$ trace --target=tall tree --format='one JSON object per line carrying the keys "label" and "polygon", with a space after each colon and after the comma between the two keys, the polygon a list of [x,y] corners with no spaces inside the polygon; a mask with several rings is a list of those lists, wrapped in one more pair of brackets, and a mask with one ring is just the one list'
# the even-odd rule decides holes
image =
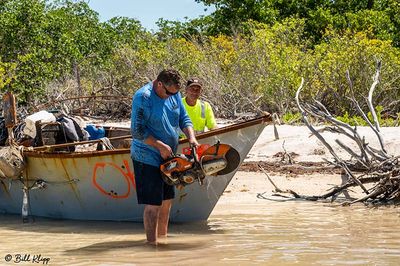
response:
{"label": "tall tree", "polygon": [[66,0],[48,3],[43,0],[5,0],[0,3],[0,55],[3,62],[16,64],[14,81],[7,85],[9,89],[19,94],[19,101],[29,101],[32,96],[43,93],[47,83],[54,79],[74,74],[76,78],[78,87],[80,87],[80,70],[82,66],[89,72],[109,59],[113,47],[112,40],[108,38],[103,24],[99,22],[98,14],[89,8],[86,2]]}
{"label": "tall tree", "polygon": [[43,86],[43,82],[53,77],[52,72],[51,64],[48,60],[50,51],[44,46],[52,40],[45,33],[47,23],[46,18],[46,11],[45,1],[37,0],[9,0],[1,2],[0,7],[2,11],[0,14],[0,54],[4,62],[16,64],[15,75],[15,80],[7,85],[9,90],[22,94],[22,98],[27,98],[31,93],[39,90]]}
{"label": "tall tree", "polygon": [[286,1],[278,0],[196,0],[196,2],[201,2],[207,5],[215,5],[216,11],[210,15],[212,19],[211,33],[215,35],[220,33],[231,34],[244,22],[251,20],[268,24],[283,21],[284,19],[292,17],[305,19],[305,33],[317,43],[319,42],[327,29],[334,29],[339,31],[350,28],[356,31],[368,31],[376,37],[380,38],[393,40],[396,46],[400,46],[400,19],[398,15],[400,11],[400,5],[398,0],[288,0]]}

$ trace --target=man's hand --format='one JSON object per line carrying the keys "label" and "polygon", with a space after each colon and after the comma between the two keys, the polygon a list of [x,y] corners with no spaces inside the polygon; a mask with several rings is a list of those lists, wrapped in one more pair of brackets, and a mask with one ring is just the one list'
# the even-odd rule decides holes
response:
{"label": "man's hand", "polygon": [[193,146],[197,148],[200,146],[196,138],[193,136],[193,138],[191,138],[188,140],[190,147],[194,147]]}
{"label": "man's hand", "polygon": [[164,160],[167,159],[173,155],[173,153],[171,147],[168,145],[159,140],[156,139],[151,135],[146,138],[145,143],[159,150],[161,156]]}
{"label": "man's hand", "polygon": [[195,136],[194,131],[192,127],[186,127],[188,128],[184,128],[183,131],[187,137],[188,141],[190,145],[191,146],[195,146],[197,148],[199,145]]}
{"label": "man's hand", "polygon": [[161,157],[165,160],[172,156],[173,154],[172,150],[170,146],[158,140],[157,143],[157,147],[160,152]]}

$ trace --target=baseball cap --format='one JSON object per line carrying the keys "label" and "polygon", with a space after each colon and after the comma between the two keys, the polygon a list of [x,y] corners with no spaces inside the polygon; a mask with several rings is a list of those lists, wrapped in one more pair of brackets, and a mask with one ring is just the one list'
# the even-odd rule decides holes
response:
{"label": "baseball cap", "polygon": [[194,86],[196,85],[202,87],[202,82],[199,78],[193,77],[189,79],[188,80],[186,86],[187,87]]}

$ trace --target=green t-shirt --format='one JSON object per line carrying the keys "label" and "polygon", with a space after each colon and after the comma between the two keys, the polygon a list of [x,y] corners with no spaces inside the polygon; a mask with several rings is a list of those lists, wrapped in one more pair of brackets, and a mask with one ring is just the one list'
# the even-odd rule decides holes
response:
{"label": "green t-shirt", "polygon": [[205,101],[197,100],[196,104],[197,105],[193,106],[188,105],[186,101],[186,97],[181,99],[185,108],[193,124],[194,129],[196,133],[200,133],[205,131],[205,127],[209,128],[207,129],[212,129],[216,127],[216,123],[212,108],[211,107],[209,103]]}

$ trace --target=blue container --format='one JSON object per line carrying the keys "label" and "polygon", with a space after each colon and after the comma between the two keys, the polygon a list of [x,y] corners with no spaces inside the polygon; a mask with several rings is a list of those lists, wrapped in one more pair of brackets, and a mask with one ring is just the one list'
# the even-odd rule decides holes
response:
{"label": "blue container", "polygon": [[90,124],[86,126],[85,129],[89,134],[89,140],[94,140],[99,139],[103,137],[105,137],[105,131],[103,127],[101,126],[97,126]]}

